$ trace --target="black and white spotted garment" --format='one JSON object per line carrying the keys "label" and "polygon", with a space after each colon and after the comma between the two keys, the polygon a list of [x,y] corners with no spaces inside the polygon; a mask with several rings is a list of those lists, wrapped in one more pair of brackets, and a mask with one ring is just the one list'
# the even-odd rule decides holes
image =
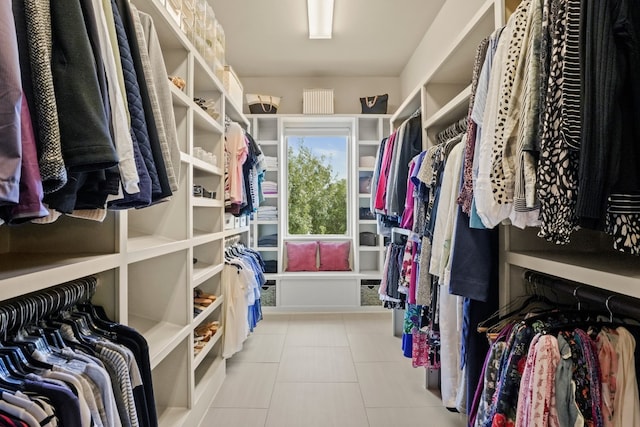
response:
{"label": "black and white spotted garment", "polygon": [[[515,163],[515,149],[505,153],[505,148],[515,124],[511,111],[518,106],[514,98],[520,95],[514,89],[514,85],[520,86],[520,81],[516,82],[518,64],[526,36],[528,12],[531,0],[524,0],[519,5],[511,18],[506,31],[511,31],[512,36],[507,48],[506,61],[502,69],[495,129],[495,138],[492,149],[490,176],[493,197],[496,203],[501,204],[511,203],[513,196],[513,190],[514,178],[506,180],[503,162]],[[505,155],[512,158],[505,160]],[[511,187],[508,192],[507,186]]]}
{"label": "black and white spotted garment", "polygon": [[562,96],[564,45],[566,39],[567,3],[574,0],[552,0],[550,18],[550,31],[551,43],[549,76],[546,99],[543,106],[544,112],[541,125],[543,127],[537,175],[537,192],[541,205],[541,226],[538,236],[557,244],[565,244],[569,242],[570,236],[577,226],[576,208],[579,153],[570,149],[561,134],[562,116]]}
{"label": "black and white spotted garment", "polygon": [[614,237],[614,248],[619,251],[634,255],[640,255],[640,194],[612,194],[608,199],[608,203],[606,219],[606,232]]}
{"label": "black and white spotted garment", "polygon": [[[520,110],[519,125],[517,129],[516,157],[517,165],[511,165],[514,169],[509,173],[515,176],[515,181],[513,199],[514,211],[510,217],[513,225],[524,227],[529,226],[539,226],[539,205],[535,196],[537,156],[536,142],[539,125],[539,99],[540,52],[540,42],[542,37],[543,0],[532,0],[528,13],[527,28],[527,38],[523,47],[518,72],[522,74],[521,81]],[[505,176],[508,176],[507,172],[507,163],[505,163]]]}

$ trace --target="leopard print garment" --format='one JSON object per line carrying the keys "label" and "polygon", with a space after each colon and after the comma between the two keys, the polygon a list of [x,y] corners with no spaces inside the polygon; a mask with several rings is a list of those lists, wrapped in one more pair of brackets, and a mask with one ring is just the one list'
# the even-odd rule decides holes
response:
{"label": "leopard print garment", "polygon": [[476,51],[476,55],[473,69],[471,93],[467,117],[467,133],[465,137],[465,142],[466,146],[465,151],[463,177],[463,181],[457,201],[463,212],[469,215],[471,211],[471,207],[473,196],[473,160],[475,149],[477,130],[477,124],[471,119],[473,111],[479,76],[486,57],[490,38],[486,37],[479,45]]}
{"label": "leopard print garment", "polygon": [[495,128],[495,139],[492,149],[492,165],[490,173],[491,185],[495,202],[499,204],[511,203],[508,197],[503,166],[503,158],[507,140],[510,136],[509,131],[510,110],[512,105],[513,90],[518,62],[524,41],[526,31],[527,13],[531,0],[523,0],[510,19],[509,28],[513,34],[506,53],[506,63],[503,68],[499,93],[498,110]]}
{"label": "leopard print garment", "polygon": [[545,103],[542,107],[544,111],[542,124],[543,128],[540,156],[537,175],[537,192],[541,205],[541,226],[538,236],[557,244],[565,244],[569,242],[570,236],[577,226],[576,208],[579,153],[569,149],[561,135],[562,107],[562,93],[561,88],[563,77],[564,44],[566,39],[567,7],[568,0],[553,0],[550,19],[551,45],[549,77]]}

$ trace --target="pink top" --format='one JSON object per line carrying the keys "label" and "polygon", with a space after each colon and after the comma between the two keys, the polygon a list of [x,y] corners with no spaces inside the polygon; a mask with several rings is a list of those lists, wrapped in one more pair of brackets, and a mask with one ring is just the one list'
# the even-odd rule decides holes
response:
{"label": "pink top", "polygon": [[405,207],[404,211],[402,215],[402,220],[399,227],[406,229],[411,230],[413,229],[414,209],[414,202],[415,204],[414,196],[415,186],[411,177],[414,171],[416,165],[415,158],[411,160],[409,166],[409,170],[407,182],[407,189],[405,203]]}
{"label": "pink top", "polygon": [[389,138],[384,151],[381,163],[379,178],[375,199],[375,203],[374,208],[382,213],[386,213],[386,193],[388,182],[388,175],[391,164],[397,132],[394,132]]}
{"label": "pink top", "polygon": [[248,147],[244,136],[244,132],[240,125],[232,122],[229,126],[226,134],[225,149],[229,155],[229,192],[231,203],[242,203],[243,187],[243,165],[248,156]]}

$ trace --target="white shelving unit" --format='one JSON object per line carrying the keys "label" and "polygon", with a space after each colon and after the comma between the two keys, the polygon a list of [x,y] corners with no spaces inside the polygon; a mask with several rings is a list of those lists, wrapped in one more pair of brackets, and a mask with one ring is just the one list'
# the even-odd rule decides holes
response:
{"label": "white shelving unit", "polygon": [[[380,280],[384,253],[383,241],[379,241],[376,246],[359,246],[359,233],[365,231],[376,232],[376,221],[359,219],[360,208],[370,206],[370,193],[359,194],[359,177],[373,174],[373,167],[359,167],[360,156],[376,156],[382,138],[389,133],[389,115],[342,115],[320,116],[290,115],[249,115],[253,135],[265,155],[278,158],[279,169],[267,171],[266,180],[278,182],[279,195],[265,195],[265,205],[278,207],[279,220],[262,220],[255,217],[251,224],[252,246],[261,253],[264,259],[278,262],[277,273],[267,274],[268,284],[263,291],[263,304],[267,293],[266,304],[274,306],[279,310],[314,309],[319,310],[349,310],[372,309],[371,305],[362,309],[363,300],[360,295],[360,280]],[[284,220],[282,216],[285,201],[283,195],[286,190],[286,176],[283,171],[282,159],[286,159],[283,132],[287,123],[305,123],[306,119],[310,122],[327,121],[335,121],[346,124],[353,129],[354,140],[351,149],[350,183],[353,196],[352,217],[350,221],[350,234],[341,240],[350,240],[352,248],[352,272],[309,272],[294,273],[283,271],[284,255]],[[265,247],[258,244],[260,238],[270,234],[278,234],[278,247]],[[329,300],[320,294],[333,295]],[[380,307],[380,302],[376,301],[375,308]],[[327,284],[327,279],[331,279],[331,284]],[[328,290],[332,285],[335,289]]]}
{"label": "white shelving unit", "polygon": [[[229,99],[220,81],[160,2],[153,0],[133,0],[138,9],[152,16],[160,39],[168,74],[182,77],[187,83],[184,92],[170,84],[177,129],[181,163],[178,177],[179,189],[169,201],[144,209],[108,213],[103,223],[63,217],[51,225],[26,224],[18,227],[0,227],[0,299],[6,299],[91,275],[98,277],[98,287],[93,302],[103,305],[112,319],[136,328],[148,341],[159,423],[161,427],[195,426],[199,424],[225,377],[225,361],[221,358],[222,327],[199,354],[195,355],[193,347],[194,329],[205,322],[222,319],[224,297],[221,293],[224,244],[225,238],[239,234],[248,242],[249,226],[224,231],[224,135],[224,114],[248,128],[249,122]],[[196,316],[194,312],[193,289],[199,289],[217,296],[216,301]],[[213,99],[220,114],[215,120],[193,101],[194,97]],[[212,165],[194,157],[194,147],[200,147],[216,155],[217,164]],[[193,185],[200,185],[217,194],[213,200],[192,196]]]}

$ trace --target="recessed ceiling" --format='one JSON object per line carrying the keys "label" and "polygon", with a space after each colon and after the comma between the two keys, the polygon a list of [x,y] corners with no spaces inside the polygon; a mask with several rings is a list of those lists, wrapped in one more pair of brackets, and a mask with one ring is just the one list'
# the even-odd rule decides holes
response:
{"label": "recessed ceiling", "polygon": [[241,77],[317,76],[367,76],[398,77],[423,37],[445,0],[335,0],[333,38],[329,40],[308,40],[306,0],[209,0],[213,7],[217,18],[224,28],[226,39],[226,60]]}

